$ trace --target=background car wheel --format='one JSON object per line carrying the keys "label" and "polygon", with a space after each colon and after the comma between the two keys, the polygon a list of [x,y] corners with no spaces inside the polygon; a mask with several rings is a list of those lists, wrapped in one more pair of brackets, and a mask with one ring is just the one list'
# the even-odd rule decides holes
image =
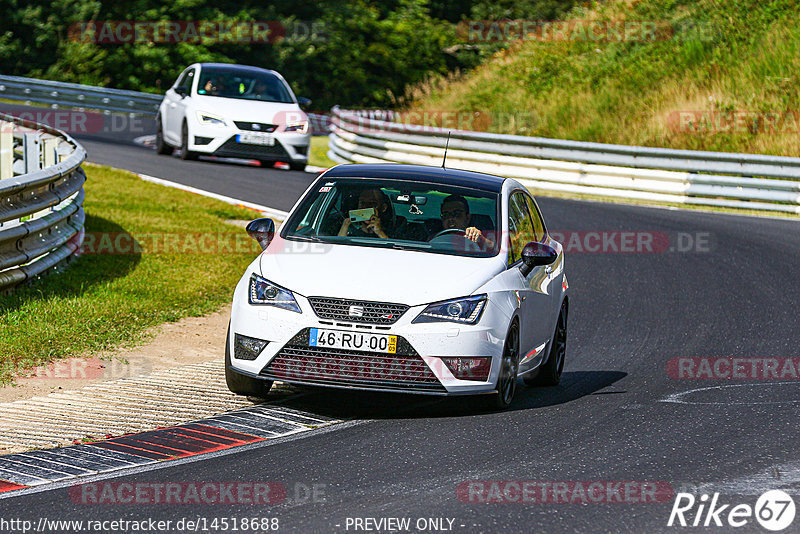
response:
{"label": "background car wheel", "polygon": [[274,168],[276,163],[278,163],[276,161],[264,160],[259,160],[260,164],[261,167],[266,168]]}
{"label": "background car wheel", "polygon": [[163,138],[163,132],[162,121],[160,115],[156,119],[157,125],[157,129],[155,141],[155,146],[157,154],[162,155],[166,155],[171,154],[173,150],[170,146],[166,144]]}
{"label": "background car wheel", "polygon": [[498,378],[497,392],[489,398],[489,408],[495,410],[501,410],[506,409],[511,405],[516,389],[517,376],[519,361],[519,329],[518,324],[514,322],[508,332],[502,358],[500,374]]}
{"label": "background car wheel", "polygon": [[241,395],[262,398],[266,397],[274,381],[257,379],[249,376],[238,373],[231,368],[230,346],[229,342],[230,326],[228,332],[228,340],[226,341],[225,360],[225,372],[226,384],[230,391],[236,394]]}
{"label": "background car wheel", "polygon": [[188,150],[188,145],[189,135],[188,126],[185,120],[182,127],[181,144],[181,160],[192,160],[197,159],[197,154]]}
{"label": "background car wheel", "polygon": [[304,162],[289,162],[290,170],[297,171],[305,171],[306,165],[308,165]]}
{"label": "background car wheel", "polygon": [[524,381],[526,385],[535,386],[554,386],[559,384],[564,365],[566,352],[567,326],[567,319],[568,311],[567,304],[563,302],[558,318],[547,361],[541,368],[538,374],[529,378],[524,376]]}

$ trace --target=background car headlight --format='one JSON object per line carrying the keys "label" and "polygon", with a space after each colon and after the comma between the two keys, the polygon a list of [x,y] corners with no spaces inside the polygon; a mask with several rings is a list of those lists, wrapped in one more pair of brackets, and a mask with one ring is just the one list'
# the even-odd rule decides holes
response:
{"label": "background car headlight", "polygon": [[209,113],[198,111],[197,114],[198,119],[201,123],[205,125],[216,126],[225,126],[226,124],[222,118]]}
{"label": "background car headlight", "polygon": [[302,312],[294,297],[292,292],[277,285],[255,274],[251,274],[249,289],[249,303],[255,305],[270,305],[300,313]]}
{"label": "background car headlight", "polygon": [[419,323],[446,321],[467,324],[474,324],[479,320],[486,303],[487,295],[474,296],[434,303],[426,307],[411,323]]}
{"label": "background car headlight", "polygon": [[287,132],[306,133],[308,129],[308,121],[299,121],[301,122],[288,123],[283,131]]}

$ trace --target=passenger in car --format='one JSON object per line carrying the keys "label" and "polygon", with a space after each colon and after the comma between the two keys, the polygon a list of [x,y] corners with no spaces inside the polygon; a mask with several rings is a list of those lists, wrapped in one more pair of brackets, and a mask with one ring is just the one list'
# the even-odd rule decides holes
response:
{"label": "passenger in car", "polygon": [[[432,228],[434,235],[442,231],[452,229],[464,230],[466,238],[487,249],[492,249],[494,246],[494,240],[486,234],[492,233],[494,229],[490,218],[483,216],[473,216],[470,212],[468,201],[461,195],[454,194],[444,198],[441,208],[441,226],[438,230],[436,227]],[[482,229],[477,226],[482,226]]]}
{"label": "passenger in car", "polygon": [[338,232],[338,236],[369,237],[377,237],[382,239],[395,238],[403,238],[403,232],[406,221],[405,217],[395,215],[393,207],[388,196],[378,188],[368,188],[360,192],[358,200],[358,209],[374,208],[375,212],[370,220],[364,222],[352,223],[349,217],[345,218]]}

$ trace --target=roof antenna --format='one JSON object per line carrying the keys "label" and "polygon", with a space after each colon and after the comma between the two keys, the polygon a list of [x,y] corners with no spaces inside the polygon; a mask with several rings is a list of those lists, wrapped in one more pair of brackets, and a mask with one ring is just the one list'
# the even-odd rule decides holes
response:
{"label": "roof antenna", "polygon": [[443,158],[442,167],[444,170],[445,166],[447,152],[449,145],[450,136],[451,132],[449,130],[445,149]]}

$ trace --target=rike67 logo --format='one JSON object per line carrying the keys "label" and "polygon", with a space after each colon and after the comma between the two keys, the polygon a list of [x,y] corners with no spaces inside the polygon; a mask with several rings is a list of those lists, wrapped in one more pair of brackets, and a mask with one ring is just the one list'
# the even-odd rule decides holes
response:
{"label": "rike67 logo", "polygon": [[710,500],[708,494],[704,494],[697,498],[692,493],[677,493],[667,525],[667,526],[696,527],[729,527],[738,528],[748,525],[754,520],[764,528],[770,531],[782,531],[791,525],[795,517],[796,508],[793,498],[782,490],[770,490],[758,497],[754,506],[744,503],[733,505],[729,503],[724,504],[720,503],[720,493],[714,493]]}

